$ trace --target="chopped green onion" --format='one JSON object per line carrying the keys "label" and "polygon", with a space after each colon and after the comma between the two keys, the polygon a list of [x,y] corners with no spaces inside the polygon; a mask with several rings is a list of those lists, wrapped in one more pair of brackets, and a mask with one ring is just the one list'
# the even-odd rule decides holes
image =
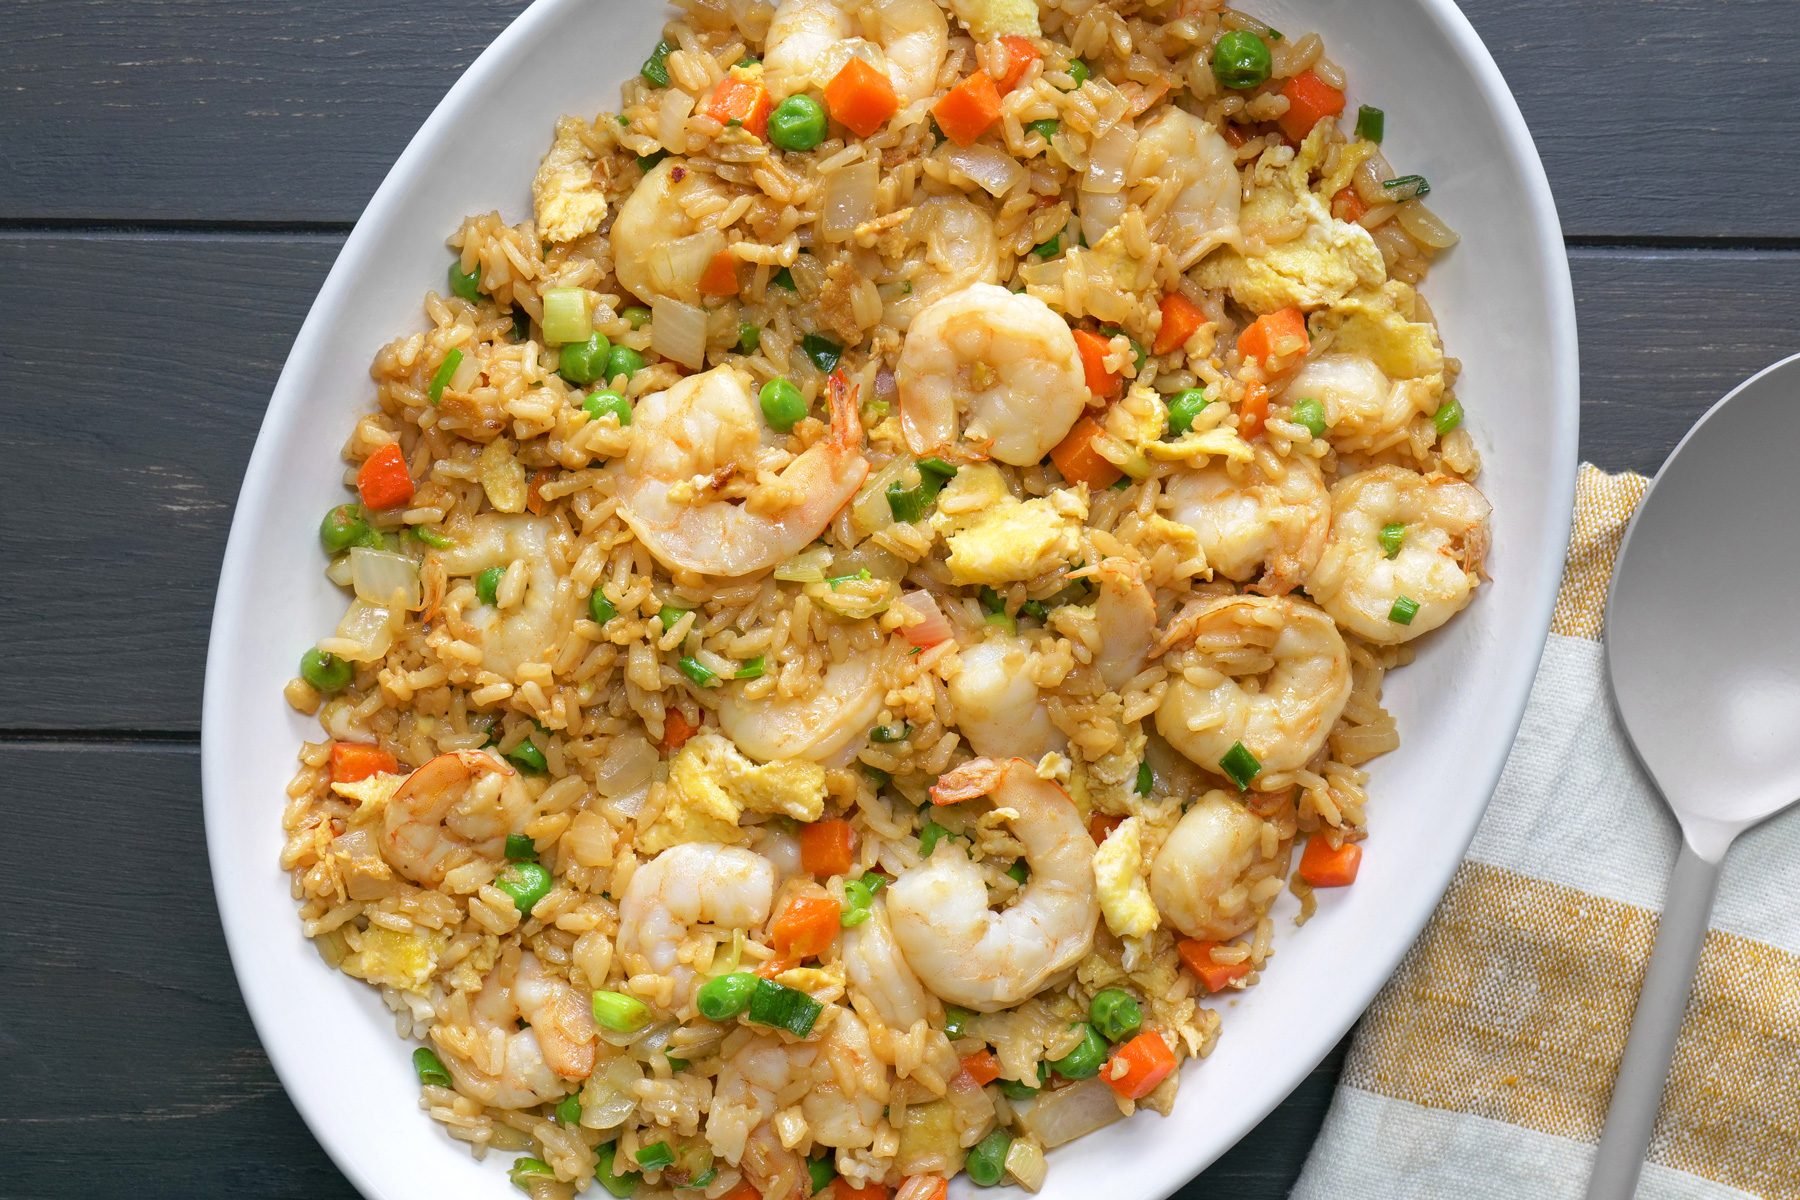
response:
{"label": "chopped green onion", "polygon": [[1312,438],[1317,439],[1323,437],[1327,427],[1323,405],[1316,398],[1302,398],[1293,404],[1290,411],[1290,420],[1307,428]]}
{"label": "chopped green onion", "polygon": [[555,1118],[559,1124],[566,1126],[572,1126],[578,1123],[581,1113],[581,1105],[579,1093],[572,1093],[557,1103],[554,1112]]}
{"label": "chopped green onion", "polygon": [[537,861],[538,855],[534,839],[523,834],[508,834],[505,840],[504,855],[508,861]]}
{"label": "chopped green onion", "polygon": [[668,156],[668,150],[658,149],[650,154],[637,156],[636,162],[642,172],[646,174],[653,169]]}
{"label": "chopped green onion", "polygon": [[590,617],[597,624],[603,625],[617,616],[617,609],[604,595],[598,588],[590,596],[589,603]]}
{"label": "chopped green onion", "polygon": [[1136,481],[1128,475],[1123,475],[1109,486],[1110,490],[1121,491],[1127,490]]}
{"label": "chopped green onion", "polygon": [[1142,1025],[1142,1011],[1140,1005],[1130,994],[1119,988],[1106,988],[1095,994],[1090,1003],[1090,1021],[1108,1041],[1119,1042],[1135,1034]]}
{"label": "chopped green onion", "polygon": [[747,355],[756,353],[760,347],[760,331],[758,327],[748,322],[740,322],[737,346],[740,353]]}
{"label": "chopped green onion", "polygon": [[660,1170],[673,1164],[675,1160],[674,1154],[668,1143],[659,1141],[637,1149],[635,1156],[638,1165],[646,1172]]}
{"label": "chopped green onion", "polygon": [[760,678],[765,674],[766,666],[766,658],[762,655],[758,655],[739,664],[733,678],[738,679],[753,679]]}
{"label": "chopped green onion", "polygon": [[1424,176],[1413,174],[1382,181],[1381,185],[1392,201],[1399,202],[1414,199],[1421,199],[1430,193],[1431,187]]}
{"label": "chopped green onion", "polygon": [[1045,604],[1038,600],[1028,600],[1020,606],[1019,615],[1041,621],[1047,620],[1048,610]]}
{"label": "chopped green onion", "polygon": [[1171,433],[1179,435],[1187,433],[1192,427],[1194,421],[1209,402],[1204,390],[1197,388],[1189,388],[1177,394],[1170,403],[1168,410],[1168,427]]}
{"label": "chopped green onion", "polygon": [[440,403],[443,393],[459,369],[463,359],[463,350],[454,348],[447,352],[441,364],[430,380],[428,391],[429,401],[434,406]]}
{"label": "chopped green onion", "polygon": [[885,491],[891,515],[896,522],[905,523],[916,522],[922,518],[930,502],[923,486],[908,488],[896,479],[888,484]]}
{"label": "chopped green onion", "polygon": [[484,569],[475,577],[474,582],[478,600],[481,604],[491,606],[497,602],[497,588],[505,573],[505,568],[495,566]]}
{"label": "chopped green onion", "polygon": [[662,88],[669,86],[670,78],[666,63],[667,58],[674,48],[667,41],[659,40],[651,54],[642,65],[640,72],[643,79],[653,87]]}
{"label": "chopped green onion", "polygon": [[1037,133],[1047,141],[1053,139],[1060,127],[1060,122],[1055,119],[1041,119],[1026,123],[1026,129]]}
{"label": "chopped green onion", "polygon": [[652,1015],[651,1010],[643,1001],[621,992],[606,990],[597,990],[592,993],[591,1006],[594,1019],[603,1028],[613,1032],[629,1034],[638,1031],[650,1022]]}
{"label": "chopped green onion", "polygon": [[664,632],[671,629],[686,615],[688,611],[672,605],[664,605],[659,610],[658,619]]}
{"label": "chopped green onion", "polygon": [[614,1173],[616,1142],[608,1142],[597,1148],[596,1180],[614,1197],[624,1200],[633,1194],[641,1177],[635,1172]]}
{"label": "chopped green onion", "polygon": [[797,285],[789,268],[783,267],[771,277],[771,284],[791,292],[797,290]]}
{"label": "chopped green onion", "polygon": [[1148,761],[1141,761],[1137,770],[1134,791],[1139,795],[1149,795],[1154,788],[1154,774]]}
{"label": "chopped green onion", "polygon": [[1384,525],[1377,537],[1385,558],[1394,559],[1398,554],[1404,542],[1405,528],[1403,524],[1397,522]]}
{"label": "chopped green onion", "polygon": [[1075,58],[1068,63],[1067,71],[1077,89],[1086,83],[1091,77],[1091,70],[1088,64],[1081,58]]}
{"label": "chopped green onion", "polygon": [[525,740],[506,753],[505,757],[528,774],[539,775],[547,773],[547,763],[541,750],[531,740]]}
{"label": "chopped green onion", "polygon": [[[676,1185],[677,1187],[688,1190],[704,1189],[716,1179],[719,1170],[714,1166],[709,1166],[700,1174],[685,1184]],[[671,1063],[682,1060],[670,1059]],[[687,1065],[684,1060],[683,1065]]]}
{"label": "chopped green onion", "polygon": [[1272,27],[1266,27],[1266,36],[1268,40],[1278,42],[1284,40],[1284,36],[1282,32]]}
{"label": "chopped green onion", "polygon": [[1459,401],[1451,398],[1433,414],[1433,422],[1440,435],[1445,435],[1459,427],[1463,421],[1464,413]]}
{"label": "chopped green onion", "polygon": [[903,722],[896,725],[879,725],[870,730],[870,741],[879,744],[891,744],[904,741],[910,733],[910,725]]}
{"label": "chopped green onion", "polygon": [[833,591],[839,590],[842,586],[853,583],[868,582],[872,577],[872,572],[867,568],[861,568],[855,573],[834,577],[827,578],[826,582]]}
{"label": "chopped green onion", "polygon": [[452,1080],[444,1064],[437,1054],[430,1047],[420,1046],[413,1051],[412,1061],[417,1077],[422,1085],[445,1087],[452,1087]]}
{"label": "chopped green onion", "polygon": [[918,461],[917,466],[923,479],[935,478],[940,486],[957,475],[958,467],[934,455]]}
{"label": "chopped green onion", "polygon": [[863,770],[873,787],[878,790],[892,782],[892,775],[886,771],[863,764]]}
{"label": "chopped green onion", "polygon": [[703,688],[714,686],[719,682],[717,674],[693,657],[684,655],[678,659],[678,668],[694,685]]}
{"label": "chopped green onion", "polygon": [[696,1005],[702,1016],[711,1021],[721,1022],[733,1019],[747,1008],[759,978],[750,972],[735,972],[710,978],[696,992]]}
{"label": "chopped green onion", "polygon": [[1405,626],[1409,626],[1417,615],[1420,607],[1418,602],[1406,596],[1400,596],[1394,602],[1390,610],[1389,618],[1391,622]]}
{"label": "chopped green onion", "polygon": [[1261,770],[1261,764],[1255,757],[1240,741],[1233,744],[1220,760],[1220,767],[1229,778],[1242,790],[1246,790],[1251,782]]}
{"label": "chopped green onion", "polygon": [[665,1052],[665,1057],[672,1071],[677,1072],[684,1070],[691,1065],[690,1060],[678,1057],[672,1054]]}
{"label": "chopped green onion", "polygon": [[1061,253],[1062,248],[1060,231],[1047,241],[1034,247],[1030,253],[1041,261],[1046,261]]}
{"label": "chopped green onion", "polygon": [[465,273],[461,268],[460,255],[451,261],[448,277],[450,290],[454,295],[471,303],[478,303],[481,295],[479,288],[481,270],[478,263],[474,271]]}
{"label": "chopped green onion", "polygon": [[650,309],[644,306],[632,305],[623,309],[619,315],[626,320],[633,330],[637,330],[650,321],[652,315]]}
{"label": "chopped green onion", "polygon": [[329,695],[343,690],[353,680],[354,668],[348,661],[314,647],[303,654],[300,663],[300,676],[308,684],[321,693]]}
{"label": "chopped green onion", "polygon": [[852,928],[861,925],[870,918],[874,897],[889,880],[879,873],[871,872],[857,878],[844,881],[844,888],[846,903],[840,917],[840,925],[845,928]]}
{"label": "chopped green onion", "polygon": [[991,614],[1004,611],[1005,603],[1003,599],[991,586],[983,585],[978,591],[978,603],[985,614]]}
{"label": "chopped green onion", "polygon": [[966,1034],[968,1022],[976,1015],[971,1011],[959,1007],[946,1005],[945,1010],[945,1019],[943,1030],[948,1039],[953,1041],[961,1039]]}
{"label": "chopped green onion", "polygon": [[1005,1175],[1005,1160],[1013,1139],[1004,1129],[996,1128],[980,1140],[969,1152],[965,1159],[964,1168],[971,1181],[982,1187],[995,1187]]}
{"label": "chopped green onion", "polygon": [[1029,877],[1029,867],[1023,858],[1015,861],[1004,873],[1015,882],[1021,885],[1025,884]]}
{"label": "chopped green onion", "polygon": [[808,1169],[811,1182],[812,1195],[817,1195],[837,1177],[837,1173],[828,1155],[808,1160]]}
{"label": "chopped green onion", "polygon": [[592,293],[580,287],[554,287],[546,290],[542,295],[543,314],[541,324],[546,345],[557,346],[586,342],[592,332]]}
{"label": "chopped green onion", "polygon": [[808,333],[802,337],[802,349],[806,356],[819,371],[828,373],[836,367],[842,355],[842,347],[830,338],[818,333]]}
{"label": "chopped green onion", "polygon": [[984,623],[1004,630],[1010,633],[1016,633],[1017,629],[1016,618],[1010,614],[1002,611],[985,614]]}
{"label": "chopped green onion", "polygon": [[528,1190],[530,1181],[534,1180],[555,1179],[555,1174],[552,1168],[541,1159],[527,1156],[516,1159],[508,1171],[509,1180],[521,1189]]}
{"label": "chopped green onion", "polygon": [[953,838],[957,836],[945,827],[933,821],[927,821],[921,832],[919,848],[921,856],[930,857],[939,843],[946,838]]}
{"label": "chopped green onion", "polygon": [[810,1033],[823,1007],[820,1003],[805,993],[767,979],[759,978],[749,1004],[748,1017],[751,1022],[783,1030],[797,1037],[805,1037]]}
{"label": "chopped green onion", "polygon": [[1355,135],[1359,138],[1378,144],[1383,140],[1385,120],[1385,115],[1382,109],[1362,104],[1359,108],[1355,128]]}
{"label": "chopped green onion", "polygon": [[448,549],[455,544],[453,539],[432,528],[423,526],[415,526],[410,528],[413,536],[432,549]]}
{"label": "chopped green onion", "polygon": [[521,917],[528,916],[535,905],[547,895],[553,886],[553,881],[548,870],[537,862],[514,862],[507,865],[495,879],[494,886],[512,899]]}
{"label": "chopped green onion", "polygon": [[509,336],[513,342],[518,343],[526,341],[530,334],[531,319],[524,309],[515,304],[512,310],[513,321]]}

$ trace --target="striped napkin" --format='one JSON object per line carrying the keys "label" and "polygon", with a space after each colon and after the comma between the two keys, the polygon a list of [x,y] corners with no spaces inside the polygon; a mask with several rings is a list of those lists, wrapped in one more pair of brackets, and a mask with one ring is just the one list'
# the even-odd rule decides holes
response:
{"label": "striped napkin", "polygon": [[[1325,1125],[1292,1197],[1297,1200],[1547,1200],[1582,1197],[1678,843],[1678,829],[1633,757],[1611,709],[1600,641],[1608,581],[1624,529],[1648,482],[1639,475],[1610,476],[1585,463],[1579,475],[1574,530],[1553,624],[1519,736],[1482,824],[1437,913],[1362,1020]],[[1779,818],[1741,838],[1730,855],[1638,1194],[1640,1200],[1711,1200],[1750,1196],[1800,1200],[1800,817]]]}

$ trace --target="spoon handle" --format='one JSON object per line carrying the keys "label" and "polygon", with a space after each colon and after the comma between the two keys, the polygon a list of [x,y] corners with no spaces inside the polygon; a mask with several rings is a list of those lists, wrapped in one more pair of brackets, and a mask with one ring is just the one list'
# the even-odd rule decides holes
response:
{"label": "spoon handle", "polygon": [[1611,1097],[1586,1200],[1632,1200],[1656,1118],[1712,910],[1722,864],[1705,860],[1684,839],[1671,875],[1657,933]]}

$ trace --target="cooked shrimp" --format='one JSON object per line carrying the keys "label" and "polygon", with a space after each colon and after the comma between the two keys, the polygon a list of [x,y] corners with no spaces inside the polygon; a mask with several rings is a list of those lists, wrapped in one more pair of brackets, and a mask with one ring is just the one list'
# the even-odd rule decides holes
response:
{"label": "cooked shrimp", "polygon": [[452,870],[477,862],[502,863],[506,836],[522,832],[531,815],[531,803],[519,774],[498,757],[485,751],[459,751],[438,755],[410,774],[395,792],[383,811],[382,854],[393,867],[414,882],[429,887],[439,887]]}
{"label": "cooked shrimp", "polygon": [[889,1093],[887,1068],[875,1058],[868,1029],[854,1011],[844,1007],[835,1014],[813,1067],[814,1085],[801,1104],[816,1143],[829,1147],[855,1149],[873,1145]]}
{"label": "cooked shrimp", "polygon": [[1268,446],[1258,444],[1256,460],[1246,463],[1220,459],[1170,477],[1164,486],[1171,518],[1195,530],[1208,565],[1219,575],[1243,583],[1257,578],[1251,589],[1269,595],[1283,595],[1302,584],[1322,553],[1330,523],[1330,498],[1318,467],[1311,458],[1277,456]]}
{"label": "cooked shrimp", "polygon": [[906,293],[884,303],[885,322],[904,332],[923,309],[945,295],[977,283],[995,284],[998,280],[998,246],[992,217],[985,209],[959,193],[932,195],[918,202],[902,228],[907,241],[900,273],[886,282],[906,284]]}
{"label": "cooked shrimp", "polygon": [[934,0],[880,0],[862,5],[844,0],[781,0],[771,20],[764,48],[765,81],[776,99],[809,89],[823,89],[853,56],[885,71],[903,107],[932,94],[948,49],[948,22]]}
{"label": "cooked shrimp", "polygon": [[931,1019],[938,1005],[908,965],[895,942],[884,898],[878,897],[871,908],[869,918],[862,925],[844,930],[840,935],[840,959],[845,968],[850,985],[870,1002],[883,1022],[899,1031],[909,1030],[919,1021]]}
{"label": "cooked shrimp", "polygon": [[518,681],[515,673],[522,664],[547,661],[574,614],[558,609],[565,598],[559,586],[563,558],[550,547],[557,523],[549,517],[487,513],[471,519],[461,528],[454,544],[436,553],[447,574],[454,576],[474,576],[495,567],[510,571],[516,562],[526,585],[515,603],[503,588],[504,605],[480,605],[463,613],[463,620],[473,629],[468,638],[482,650],[482,668]]}
{"label": "cooked shrimp", "polygon": [[1023,845],[1030,875],[1010,908],[992,911],[980,868],[946,838],[926,864],[901,874],[889,888],[887,904],[895,938],[914,973],[942,999],[985,1013],[1010,1007],[1037,993],[1089,952],[1099,912],[1091,861],[1096,848],[1071,800],[1058,784],[1038,777],[1028,761],[975,759],[941,777],[933,792],[963,800],[988,795],[997,811],[1008,812],[1010,829]]}
{"label": "cooked shrimp", "polygon": [[1035,762],[1048,752],[1066,749],[1067,738],[1053,723],[1039,690],[1025,669],[1033,647],[1026,638],[997,632],[984,641],[959,650],[960,671],[946,684],[958,728],[978,755],[993,758],[1022,758]]}
{"label": "cooked shrimp", "polygon": [[1255,757],[1264,775],[1301,768],[1321,749],[1348,698],[1351,684],[1348,650],[1334,623],[1316,607],[1298,599],[1238,595],[1210,601],[1178,620],[1164,641],[1179,648],[1165,659],[1171,669],[1170,686],[1156,714],[1157,729],[1176,749],[1205,770],[1225,775],[1220,760],[1239,743]]}
{"label": "cooked shrimp", "polygon": [[1096,670],[1108,688],[1117,690],[1142,670],[1155,641],[1157,632],[1157,611],[1152,593],[1134,574],[1113,568],[1109,559],[1099,573],[1100,591],[1094,606],[1095,625],[1103,646],[1094,659]]}
{"label": "cooked shrimp", "polygon": [[[584,1078],[593,1070],[595,1032],[590,1012],[583,1028],[572,1010],[587,1007],[568,982],[547,977],[534,956],[511,944],[488,973],[470,1005],[470,1025],[462,1026],[439,1023],[430,1033],[458,1091],[479,1102],[501,1108],[525,1108],[555,1100],[569,1091],[569,1081]],[[520,1017],[529,1022],[526,1029],[517,1028]]]}
{"label": "cooked shrimp", "polygon": [[[1280,889],[1279,880],[1284,876],[1292,840],[1281,839],[1273,856],[1266,853],[1265,830],[1271,825],[1224,791],[1212,791],[1199,798],[1170,833],[1152,863],[1149,882],[1153,900],[1163,917],[1188,937],[1219,942],[1238,936],[1252,926]],[[1263,882],[1276,879],[1272,888]]]}
{"label": "cooked shrimp", "polygon": [[[1477,586],[1488,543],[1489,503],[1474,486],[1448,475],[1425,476],[1396,466],[1381,466],[1342,479],[1331,489],[1332,523],[1324,554],[1306,582],[1308,592],[1333,619],[1359,636],[1381,644],[1399,644],[1441,626],[1469,603]],[[1399,549],[1391,558],[1379,541],[1384,528],[1391,525],[1401,526]],[[1396,619],[1407,606],[1396,607],[1404,599],[1412,603],[1408,621]]]}
{"label": "cooked shrimp", "polygon": [[747,849],[704,843],[687,843],[669,848],[633,872],[620,903],[620,927],[615,950],[631,974],[649,971],[675,978],[675,1007],[687,1004],[697,979],[692,968],[680,962],[679,948],[693,926],[703,924],[740,930],[759,925],[768,918],[773,900],[776,873],[767,860]]}
{"label": "cooked shrimp", "polygon": [[1308,398],[1320,401],[1328,428],[1327,438],[1339,451],[1374,454],[1406,439],[1408,425],[1415,416],[1435,410],[1435,394],[1432,385],[1424,380],[1391,381],[1374,362],[1360,355],[1329,352],[1307,362],[1290,383],[1284,395],[1290,402]]}
{"label": "cooked shrimp", "polygon": [[707,1119],[706,1136],[715,1153],[734,1164],[742,1162],[751,1135],[780,1109],[800,1101],[811,1088],[813,1062],[819,1054],[818,1042],[784,1042],[772,1035],[760,1034],[748,1040],[720,1066]]}
{"label": "cooked shrimp", "polygon": [[917,314],[906,335],[896,369],[902,431],[909,448],[918,455],[945,450],[961,438],[972,454],[1019,466],[1035,465],[1062,439],[1087,407],[1088,391],[1077,345],[1068,325],[1043,300],[980,282],[941,297]]}
{"label": "cooked shrimp", "polygon": [[[1078,198],[1083,235],[1096,247],[1119,222],[1134,200],[1145,214],[1152,239],[1171,248],[1179,268],[1184,271],[1217,246],[1236,235],[1242,189],[1233,150],[1211,123],[1176,107],[1163,108],[1137,131],[1122,180],[1093,169],[1084,174]],[[1131,138],[1129,131],[1117,130],[1107,137]]]}
{"label": "cooked shrimp", "polygon": [[827,435],[794,458],[780,447],[780,436],[764,422],[748,376],[733,366],[719,366],[640,399],[634,415],[632,445],[617,473],[621,515],[636,536],[666,568],[732,578],[766,571],[799,552],[820,536],[869,473],[853,390],[835,374],[828,390],[831,427]]}
{"label": "cooked shrimp", "polygon": [[[688,213],[716,209],[728,198],[727,188],[712,174],[694,169],[677,158],[669,158],[650,170],[623,200],[610,232],[615,274],[621,286],[646,303],[664,297],[690,304],[700,304],[699,268],[727,244],[723,232],[705,227]],[[671,243],[696,239],[678,255]]]}
{"label": "cooked shrimp", "polygon": [[800,758],[839,766],[849,760],[879,716],[886,690],[880,657],[862,654],[828,666],[815,691],[800,700],[773,696],[744,701],[737,688],[728,688],[719,701],[717,711],[721,729],[744,754],[762,763]]}

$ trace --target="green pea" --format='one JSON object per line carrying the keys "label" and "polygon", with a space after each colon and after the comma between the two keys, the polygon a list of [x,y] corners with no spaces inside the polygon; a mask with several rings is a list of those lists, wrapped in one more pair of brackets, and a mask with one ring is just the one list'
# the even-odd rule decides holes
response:
{"label": "green pea", "polygon": [[794,426],[807,415],[807,405],[798,387],[783,377],[766,382],[759,392],[759,402],[765,419],[772,428],[783,433],[791,431]]}
{"label": "green pea", "polygon": [[547,773],[547,763],[543,752],[529,739],[521,742],[504,756],[527,773],[536,775]]}
{"label": "green pea", "polygon": [[1067,68],[1067,72],[1073,81],[1076,88],[1081,88],[1091,77],[1091,70],[1088,64],[1081,58],[1077,58],[1070,61]]}
{"label": "green pea", "polygon": [[837,1177],[837,1173],[830,1158],[825,1156],[808,1160],[808,1165],[812,1194],[817,1195]]}
{"label": "green pea", "polygon": [[460,257],[453,259],[449,268],[448,277],[450,290],[454,295],[471,303],[478,303],[481,297],[479,286],[481,273],[479,263],[474,271],[465,273],[461,270]]}
{"label": "green pea", "polygon": [[946,1006],[945,1013],[944,1032],[951,1041],[960,1039],[966,1031],[968,1022],[973,1019],[974,1014],[969,1010],[953,1006]]}
{"label": "green pea", "polygon": [[301,657],[299,671],[302,679],[321,693],[332,694],[340,691],[349,685],[353,676],[353,668],[350,663],[315,647],[306,651]]}
{"label": "green pea", "polygon": [[1070,1080],[1079,1080],[1092,1077],[1098,1073],[1108,1054],[1108,1043],[1092,1025],[1084,1022],[1078,1027],[1084,1032],[1081,1041],[1063,1057],[1052,1061],[1051,1066],[1057,1073]]}
{"label": "green pea", "polygon": [[1268,80],[1272,66],[1270,51],[1263,39],[1251,32],[1238,30],[1225,33],[1214,46],[1211,64],[1215,77],[1222,86],[1235,90],[1248,90],[1259,86]]}
{"label": "green pea", "polygon": [[566,381],[579,385],[583,385],[595,382],[604,374],[611,349],[610,341],[601,333],[593,331],[585,342],[565,345],[560,348],[558,372]]}
{"label": "green pea", "polygon": [[605,990],[597,990],[592,993],[591,1006],[595,1022],[609,1031],[620,1033],[633,1033],[647,1025],[652,1017],[651,1010],[643,1001],[623,993]]}
{"label": "green pea", "polygon": [[475,578],[475,585],[478,599],[481,604],[492,606],[497,602],[497,588],[504,574],[504,568],[496,566],[481,571]]}
{"label": "green pea", "polygon": [[633,305],[623,309],[619,315],[626,320],[633,330],[640,329],[651,320],[651,310],[645,306]]}
{"label": "green pea", "polygon": [[645,366],[645,359],[639,351],[624,345],[613,345],[607,354],[604,378],[609,381],[614,380],[623,375],[629,378]]}
{"label": "green pea", "polygon": [[733,1019],[747,1008],[757,984],[757,976],[748,972],[736,972],[711,978],[700,987],[696,995],[696,1004],[702,1016],[712,1021],[725,1021]]}
{"label": "green pea", "polygon": [[1013,1139],[1004,1129],[995,1129],[979,1141],[968,1153],[964,1166],[970,1180],[979,1186],[990,1187],[997,1185],[1005,1174],[1005,1161]]}
{"label": "green pea", "polygon": [[319,534],[322,545],[328,553],[335,555],[357,545],[366,544],[366,540],[372,532],[360,504],[348,503],[331,508],[320,523]]}
{"label": "green pea", "polygon": [[1314,439],[1322,438],[1328,428],[1323,407],[1319,400],[1311,398],[1302,398],[1293,404],[1290,411],[1290,420],[1306,428]]}
{"label": "green pea", "polygon": [[1050,1071],[1048,1064],[1040,1061],[1037,1067],[1037,1082],[1036,1086],[1014,1079],[1000,1079],[998,1084],[1002,1092],[1007,1098],[1015,1101],[1029,1099],[1038,1095],[1049,1079]]}
{"label": "green pea", "polygon": [[1170,432],[1178,435],[1188,432],[1192,427],[1194,421],[1207,404],[1208,399],[1204,391],[1198,388],[1189,388],[1177,394],[1170,404],[1168,411],[1168,424]]}
{"label": "green pea", "polygon": [[1136,1033],[1142,1024],[1142,1011],[1136,1000],[1120,988],[1107,988],[1095,994],[1090,1003],[1090,1020],[1094,1027],[1111,1042],[1121,1041]]}
{"label": "green pea", "polygon": [[617,616],[617,609],[605,596],[599,589],[590,594],[589,605],[591,619],[597,624],[604,625]]}
{"label": "green pea", "polygon": [[771,143],[781,150],[800,152],[812,150],[824,140],[828,128],[825,107],[816,99],[802,92],[788,97],[779,104],[771,114],[768,123],[768,136]]}
{"label": "green pea", "polygon": [[548,870],[539,863],[525,861],[509,863],[496,878],[494,885],[513,900],[521,916],[528,916],[532,908],[548,894],[554,883]]}
{"label": "green pea", "polygon": [[615,416],[621,427],[630,426],[632,418],[632,407],[629,401],[617,391],[606,389],[589,394],[583,401],[583,408],[591,420],[597,420],[609,413]]}
{"label": "green pea", "polygon": [[760,347],[760,330],[755,326],[747,322],[741,322],[739,328],[739,335],[737,344],[739,352],[747,355],[756,353]]}

